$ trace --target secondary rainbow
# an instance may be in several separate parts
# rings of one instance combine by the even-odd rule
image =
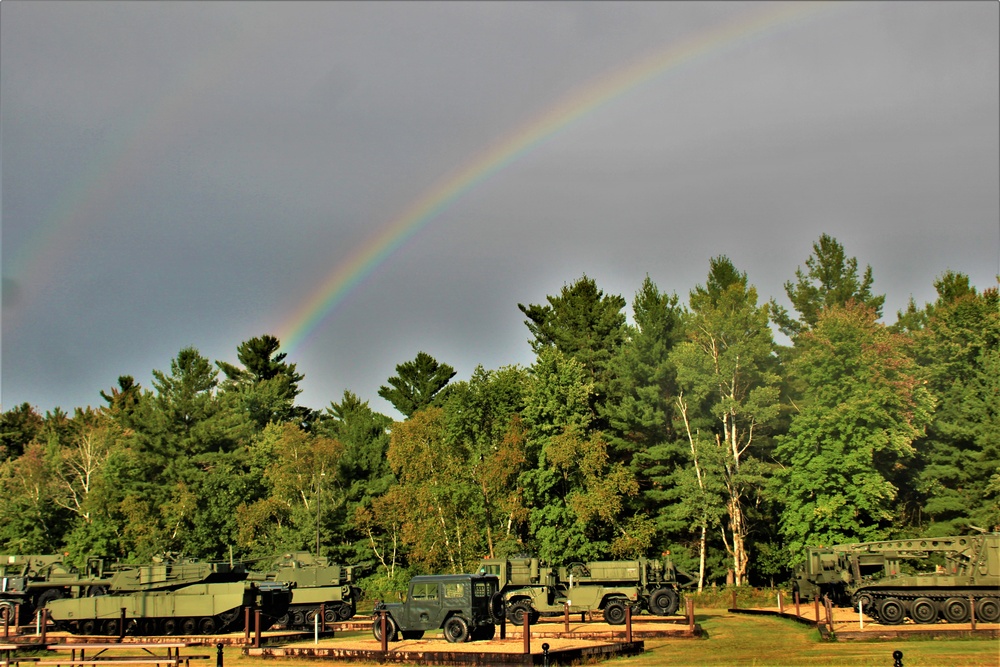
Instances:
[[[285,321],[277,333],[284,352],[290,353],[298,348],[332,313],[361,282],[411,238],[469,190],[570,126],[576,121],[642,84],[698,57],[736,47],[745,41],[830,7],[831,3],[778,3],[754,12],[738,21],[700,34],[652,54],[606,76],[563,100],[486,150],[428,190],[357,249],[349,259],[337,265]]]

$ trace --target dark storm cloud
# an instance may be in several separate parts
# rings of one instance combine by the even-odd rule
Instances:
[[[12,2],[0,3],[3,259],[2,401],[5,409],[27,400],[43,409],[100,403],[98,392],[128,373],[148,387],[151,369],[166,369],[180,348],[193,344],[208,358],[232,360],[241,340],[278,329],[321,281],[424,192],[573,92],[615,74],[639,58],[754,14],[758,5],[726,2],[658,3],[334,3]],[[972,3],[842,3],[703,55],[611,99],[466,193],[382,265],[295,352],[308,406],[320,408],[350,389],[389,413],[375,392],[397,365],[423,349],[467,376],[477,364],[531,363],[519,303],[539,303],[585,273],[630,301],[645,275],[682,298],[706,276],[709,257],[727,253],[766,297],[778,297],[821,233],[830,233],[875,274],[875,290],[887,295],[886,320],[912,296],[920,303],[933,298],[933,278],[948,269],[966,272],[981,290],[994,284],[1000,250],[997,4]]]

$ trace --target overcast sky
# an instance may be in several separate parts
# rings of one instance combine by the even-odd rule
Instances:
[[[979,291],[995,285],[1000,266],[999,5],[995,2],[850,2],[801,8],[744,2],[44,2],[8,0],[0,4],[0,109],[3,303],[0,403],[5,411],[25,401],[43,410],[104,405],[99,395],[127,373],[149,389],[152,369],[167,370],[181,348],[193,346],[209,359],[235,362],[238,344],[263,333],[303,335],[288,357],[305,376],[301,404],[323,409],[349,389],[383,413],[400,417],[376,392],[398,365],[425,351],[468,378],[474,368],[533,362],[519,304],[540,303],[585,274],[630,303],[645,276],[682,298],[706,279],[710,257],[726,254],[766,298],[790,305],[783,288],[826,232],[874,272],[874,290],[886,295],[885,322],[912,297],[921,305],[934,299],[933,279],[950,269],[968,274]],[[297,318],[324,283],[339,270],[361,279],[312,327]],[[430,193],[451,183],[457,189],[437,210],[398,233],[391,226]],[[387,235],[400,241],[355,270],[352,263]],[[547,116],[554,124],[527,142],[523,130]],[[660,63],[633,80],[628,74],[645,62]]]

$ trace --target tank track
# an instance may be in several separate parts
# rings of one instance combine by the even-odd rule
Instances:
[[[857,608],[859,601],[863,603],[863,611],[881,624],[892,625],[899,624],[908,618],[917,623],[923,624],[944,621],[952,623],[967,623],[971,621],[972,611],[969,601],[972,597],[977,620],[982,622],[993,623],[1000,621],[1000,594],[996,589],[968,588],[945,589],[937,588],[916,589],[912,588],[895,589],[863,589],[854,593],[851,599],[853,607]]]

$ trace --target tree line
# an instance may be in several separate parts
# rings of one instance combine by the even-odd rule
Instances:
[[[884,296],[873,294],[871,266],[862,271],[837,240],[824,234],[785,288],[792,310],[760,298],[747,276],[724,255],[710,259],[707,280],[691,289],[685,302],[646,278],[634,296],[629,324],[623,296],[605,294],[586,274],[540,304],[519,304],[536,358],[530,367],[476,368],[468,380],[454,381],[455,369],[423,352],[403,363],[377,392],[405,417],[399,422],[379,413],[350,391],[321,411],[295,404],[303,376],[268,334],[238,345],[237,364],[209,360],[193,348],[182,349],[145,389],[128,376],[100,394],[105,406],[39,412],[25,403],[0,415],[0,543],[6,553],[68,552],[76,560],[96,553],[138,563],[167,550],[204,558],[266,559],[287,550],[313,549],[342,563],[362,565],[371,594],[398,588],[411,573],[476,570],[479,559],[529,553],[556,563],[671,554],[677,564],[707,583],[761,584],[783,579],[810,545],[953,533],[1000,526],[1000,302],[996,286],[978,291],[962,273],[947,271],[936,280],[937,299],[920,307],[912,300],[891,326],[881,322]],[[792,345],[776,344],[775,329],[786,335]]]

